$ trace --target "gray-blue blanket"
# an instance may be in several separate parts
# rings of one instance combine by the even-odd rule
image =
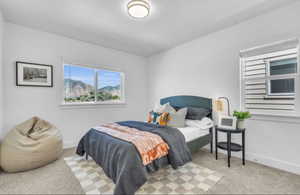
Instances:
[[[147,180],[147,176],[148,172],[155,170],[167,162],[169,164],[175,169],[192,160],[190,152],[186,144],[185,139],[181,132],[177,129],[158,125],[135,121],[126,121],[122,122],[118,122],[118,124],[138,129],[142,131],[147,131],[158,135],[169,145],[170,149],[167,156],[157,160],[150,165],[144,166],[137,150],[133,144],[100,132],[91,128],[81,140],[77,148],[77,154],[82,156],[86,153],[94,159],[96,163],[102,167],[106,175],[113,180],[116,185],[114,191],[114,195],[133,195]]]

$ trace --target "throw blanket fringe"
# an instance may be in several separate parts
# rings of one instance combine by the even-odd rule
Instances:
[[[141,157],[143,164],[143,165],[147,165],[151,163],[151,162],[168,154],[169,147],[167,143],[165,143],[161,137],[155,134],[149,133],[151,132],[141,131],[137,129],[119,125],[119,124],[114,123],[111,123],[96,127],[94,129],[120,139],[131,143],[134,144],[138,151]]]

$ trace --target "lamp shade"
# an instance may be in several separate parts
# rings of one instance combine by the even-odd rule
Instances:
[[[223,112],[224,110],[224,108],[223,101],[219,99],[218,99],[214,101],[214,105],[215,103],[214,107],[216,112]]]
[[[228,98],[226,97],[220,97],[214,100],[214,111],[219,113],[228,114],[226,115],[230,116],[230,103]]]

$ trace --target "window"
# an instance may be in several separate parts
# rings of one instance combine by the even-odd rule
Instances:
[[[285,58],[278,60],[269,60],[269,74],[270,76],[279,75],[293,74],[297,73],[297,58],[295,57],[293,58],[289,58],[285,59]]]
[[[274,96],[289,96],[293,97],[295,93],[295,79],[293,78],[289,79],[270,79],[268,82],[268,93],[269,97]]]
[[[64,64],[64,104],[68,104],[101,103],[124,103],[124,73],[109,70],[93,68],[83,66]]]
[[[297,86],[299,81],[298,66],[298,40],[291,42],[294,44],[286,45],[284,41],[276,44],[260,47],[253,49],[242,51],[240,55],[241,57],[241,106],[243,110],[248,110],[254,114],[287,115],[292,115],[298,111],[296,107],[297,99]]]
[[[280,96],[293,97],[295,94],[295,81],[297,70],[297,57],[293,55],[291,55],[295,57],[287,56],[285,56],[277,58],[275,58],[267,60],[267,64],[268,76],[267,80],[268,94],[269,97],[276,96]]]

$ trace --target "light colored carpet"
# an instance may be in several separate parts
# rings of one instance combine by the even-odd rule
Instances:
[[[62,158],[46,166],[36,169],[30,171],[11,174],[0,172],[0,194],[85,194],[80,185],[78,181],[65,163],[63,158],[69,156],[74,155],[74,149],[70,149],[64,151]]]
[[[138,190],[136,194],[202,194],[206,192],[216,184],[222,177],[222,175],[215,171],[206,168],[191,162],[175,170],[170,167],[170,166],[163,168],[156,172],[149,175],[148,181]],[[78,156],[66,157],[65,160],[66,162],[74,173],[74,174],[79,181],[84,191],[88,194],[113,194],[115,186],[111,179],[108,178],[100,167],[91,159],[87,161],[83,158]]]
[[[241,166],[241,160],[233,157],[231,169],[227,168],[227,157],[220,154],[220,159],[216,161],[213,155],[205,151],[200,151],[193,155],[193,163],[214,170],[223,175],[223,178],[206,193],[211,194],[300,194],[300,176],[268,167],[262,165],[247,161],[245,166]],[[80,184],[70,169],[65,163],[63,158],[74,155],[74,149],[70,149],[64,151],[64,157],[51,164],[41,168],[23,173],[9,174],[0,172],[0,194],[84,194],[84,192],[80,186]]]

